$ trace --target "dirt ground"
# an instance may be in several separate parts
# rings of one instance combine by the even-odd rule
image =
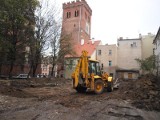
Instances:
[[[138,80],[119,80],[120,85],[119,88],[110,93],[106,91],[100,95],[95,95],[94,93],[88,92],[84,94],[77,93],[72,87],[72,81],[63,79],[43,79],[21,80],[0,80],[0,120],[55,120],[53,119],[60,120],[106,120],[160,120],[160,87],[159,80],[149,76],[146,76]]]

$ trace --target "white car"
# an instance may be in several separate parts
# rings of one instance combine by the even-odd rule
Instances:
[[[15,78],[22,79],[27,79],[27,76],[29,78],[31,77],[27,75],[29,74],[20,74]]]

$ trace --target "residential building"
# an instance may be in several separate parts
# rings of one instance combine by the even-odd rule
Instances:
[[[48,64],[41,64],[41,74],[45,76],[48,76],[49,75],[49,71],[50,65]]]
[[[158,31],[153,41],[154,47],[154,54],[155,54],[157,59],[156,59],[155,63],[156,61],[156,72],[157,76],[160,76],[160,26],[158,30]]]
[[[153,40],[155,37],[156,36],[150,33],[147,34],[149,35],[141,35],[140,33],[140,37],[142,40],[142,59],[145,59],[151,56],[152,54],[153,56],[153,51],[154,45],[153,44]]]
[[[97,50],[97,54],[96,56],[98,61],[100,62],[101,66],[102,68],[103,66],[103,71],[108,73],[109,75],[114,77],[115,79],[117,64],[117,45],[115,44],[111,45],[105,44],[107,45],[101,45],[97,46],[96,52]]]
[[[63,14],[62,29],[62,33],[64,32],[72,35],[73,43],[78,44],[76,43],[80,44],[81,43],[81,39],[84,39],[85,42],[90,40],[91,28],[91,19],[92,11],[91,9],[85,0],[77,0],[75,1],[74,1],[66,3],[63,4]]]
[[[117,51],[118,51],[117,54],[117,63],[118,67],[116,71],[117,76],[118,78],[131,79],[137,79],[139,75],[140,71],[140,67],[138,63],[135,59],[142,59],[142,42],[141,38],[131,39],[127,39],[119,38],[117,42],[118,46]]]

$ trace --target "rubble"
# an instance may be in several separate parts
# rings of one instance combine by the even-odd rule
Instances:
[[[114,96],[114,98],[125,99],[131,99],[133,105],[139,108],[145,108],[147,110],[155,110],[160,111],[160,87],[159,80],[157,79],[153,76],[145,76],[140,79],[136,80],[121,80],[120,83],[119,90],[117,90],[117,94],[121,94],[117,96]]]

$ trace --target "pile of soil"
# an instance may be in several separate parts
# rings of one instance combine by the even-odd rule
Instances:
[[[160,111],[160,80],[156,78],[155,77],[150,75],[147,75],[137,80],[121,80],[120,83],[119,91],[118,89],[116,95],[111,97],[127,100],[131,100],[133,105],[139,108],[145,108],[147,110],[155,110]]]

